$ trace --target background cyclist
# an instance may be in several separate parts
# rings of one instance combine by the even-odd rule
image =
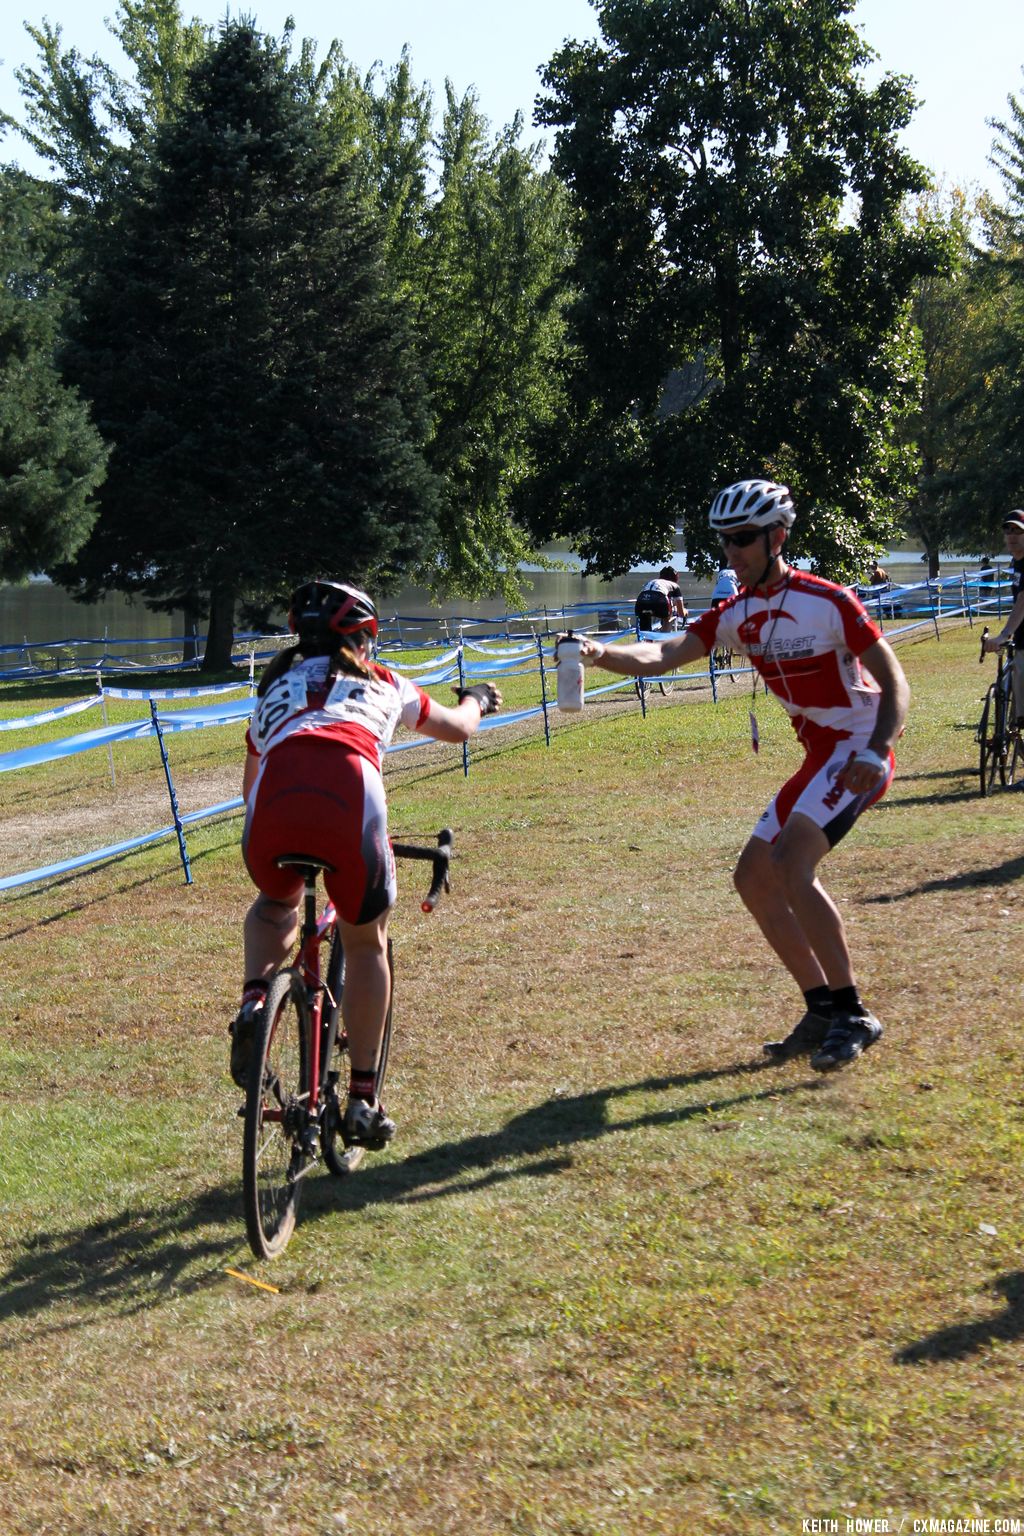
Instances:
[[[710,599],[709,606],[714,609],[718,608],[738,593],[739,585],[737,577],[729,564],[723,559]]]
[[[820,861],[850,829],[859,815],[885,792],[894,772],[893,746],[903,726],[910,694],[901,666],[862,605],[847,589],[796,570],[782,554],[795,513],[787,487],[763,480],[747,480],[728,487],[715,498],[709,518],[742,585],[738,596],[699,617],[684,635],[612,648],[585,638],[580,648],[584,661],[627,676],[655,676],[698,659],[718,645],[743,651],[788,713],[805,753],[803,764],[772,799],[741,854],[734,877],[741,898],[804,994],[806,1012],[788,1036],[765,1044],[767,1055],[778,1061],[812,1051],[811,1066],[826,1071],[852,1061],[881,1036],[883,1027],[860,1000],[841,915],[816,876]]]
[[[994,652],[1012,640],[1015,647],[1011,674],[1014,716],[1017,724],[1024,724],[1024,510],[1014,510],[1009,513],[1003,523],[1004,541],[1011,558],[1011,565],[1014,575],[1014,601],[1000,634],[986,637],[983,643],[986,652]]]
[[[680,627],[687,619],[687,608],[678,581],[678,574],[672,566],[664,566],[658,576],[649,580],[638,595],[635,604],[635,615],[642,629],[650,629],[656,621],[665,630],[669,629],[672,619],[678,620]]]
[[[395,1128],[376,1096],[376,1068],[390,994],[386,927],[396,895],[395,867],[388,837],[386,805],[381,769],[383,754],[398,723],[441,741],[465,742],[501,703],[501,695],[489,683],[460,690],[456,708],[438,704],[415,684],[373,661],[370,649],[379,629],[374,603],[366,593],[348,584],[317,579],[298,588],[290,600],[288,623],[298,642],[275,658],[261,680],[247,742],[243,789],[247,810],[242,845],[246,867],[259,892],[245,918],[243,1003],[232,1025],[231,1076],[244,1087],[256,1019],[273,972],[285,963],[296,938],[304,883],[295,870],[276,868],[277,856],[302,853],[325,859],[334,867],[324,875],[327,894],[336,907],[347,967],[341,1008],[349,1043],[351,1077],[342,1133],[346,1142],[380,1147],[392,1137]]]

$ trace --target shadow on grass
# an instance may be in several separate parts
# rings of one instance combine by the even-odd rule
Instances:
[[[320,1183],[310,1190],[309,1209],[324,1212],[341,1206],[350,1212],[385,1203],[413,1204],[493,1186],[515,1179],[559,1174],[572,1166],[572,1146],[639,1128],[675,1125],[804,1090],[818,1090],[824,1086],[820,1079],[783,1084],[757,1092],[745,1093],[685,1106],[649,1110],[617,1121],[608,1117],[613,1102],[638,1093],[654,1093],[697,1086],[719,1079],[779,1070],[769,1062],[745,1063],[678,1076],[657,1077],[574,1096],[548,1099],[509,1121],[498,1131],[435,1146],[400,1161],[370,1164],[353,1179],[329,1186]]]
[[[910,899],[923,894],[942,891],[978,889],[988,887],[1000,887],[1013,884],[1024,876],[1024,856],[1018,856],[999,865],[984,869],[963,871],[920,883],[901,892],[892,892],[864,898],[864,904],[883,904]]]
[[[26,935],[36,930],[75,916],[92,907],[106,905],[113,897],[140,889],[145,886],[172,879],[179,885],[185,885],[181,862],[172,831],[164,841],[163,847],[173,850],[174,858],[166,867],[125,881],[99,894],[46,915],[17,928],[0,931],[0,944]],[[5,897],[5,905],[40,897],[48,891],[57,891],[65,886],[74,885],[85,877],[106,870],[114,871],[141,852],[160,845],[151,845],[146,849],[129,851],[110,859],[101,860],[63,876],[14,890]],[[189,848],[189,864],[193,867],[215,854],[237,844],[237,835],[229,835],[217,843],[195,851]]]
[[[39,1231],[25,1239],[19,1259],[0,1278],[0,1322],[40,1313],[45,1319],[42,1334],[62,1332],[83,1325],[85,1317],[51,1313],[51,1309],[62,1304],[105,1306],[121,1317],[128,1317],[179,1296],[220,1282],[220,1261],[238,1255],[242,1225],[240,1188],[230,1185],[205,1191],[183,1202],[131,1209],[73,1230]],[[16,1339],[0,1345],[4,1350],[16,1347]]]
[[[989,1283],[987,1290],[1005,1297],[1005,1310],[990,1319],[948,1326],[896,1352],[894,1359],[900,1364],[916,1364],[962,1359],[976,1353],[987,1344],[997,1341],[1013,1341],[1024,1337],[1024,1271],[1014,1271],[998,1277]]]
[[[0,1322],[40,1314],[42,1333],[62,1332],[81,1326],[95,1314],[53,1312],[54,1307],[104,1307],[123,1318],[217,1284],[225,1261],[237,1260],[245,1240],[240,1181],[212,1188],[184,1200],[128,1210],[76,1229],[38,1232],[25,1239],[19,1257],[0,1279]],[[724,1068],[650,1079],[539,1103],[493,1132],[435,1146],[401,1160],[369,1164],[350,1179],[317,1178],[306,1185],[299,1219],[326,1216],[339,1209],[354,1212],[385,1203],[418,1203],[514,1180],[561,1173],[572,1166],[571,1146],[636,1128],[675,1125],[784,1095],[822,1087],[820,1080],[782,1083],[758,1092],[742,1093],[685,1106],[648,1110],[618,1121],[609,1121],[609,1105],[630,1095],[684,1089],[721,1079],[775,1071],[769,1063],[743,1063]]]

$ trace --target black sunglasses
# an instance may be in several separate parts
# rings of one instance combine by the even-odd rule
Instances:
[[[720,542],[723,550],[732,545],[739,548],[746,548],[753,544],[763,533],[767,533],[768,529],[754,528],[748,528],[720,534]]]

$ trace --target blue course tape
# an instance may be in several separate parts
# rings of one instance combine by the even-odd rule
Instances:
[[[250,683],[246,680],[240,682],[192,688],[174,689],[154,689],[146,690],[103,686],[104,696],[122,700],[138,700],[165,699],[219,695],[248,689]]]
[[[100,703],[100,696],[97,694],[92,697],[29,716],[0,721],[0,731],[6,731],[33,727],[75,714],[94,707]]]
[[[44,880],[114,858],[124,853],[136,850],[161,839],[175,834],[177,829],[173,825],[64,861],[0,879],[0,890],[6,890]],[[181,818],[182,823],[190,823],[243,807],[241,796],[198,811],[189,813]]]

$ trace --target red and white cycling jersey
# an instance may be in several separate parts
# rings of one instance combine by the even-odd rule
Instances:
[[[271,685],[256,705],[246,737],[249,752],[262,756],[298,733],[334,740],[349,746],[380,770],[385,752],[399,722],[412,730],[422,724],[430,707],[430,697],[413,682],[376,663],[370,663],[370,678],[343,673],[327,688],[329,658],[319,656],[298,660]]]
[[[699,636],[708,652],[719,645],[745,652],[768,688],[786,708],[798,736],[808,747],[816,734],[815,727],[859,738],[869,736],[874,727],[879,699],[879,687],[861,668],[859,657],[882,636],[857,597],[845,588],[791,567],[780,581],[763,593],[743,590],[719,609],[705,612],[689,628]]]

